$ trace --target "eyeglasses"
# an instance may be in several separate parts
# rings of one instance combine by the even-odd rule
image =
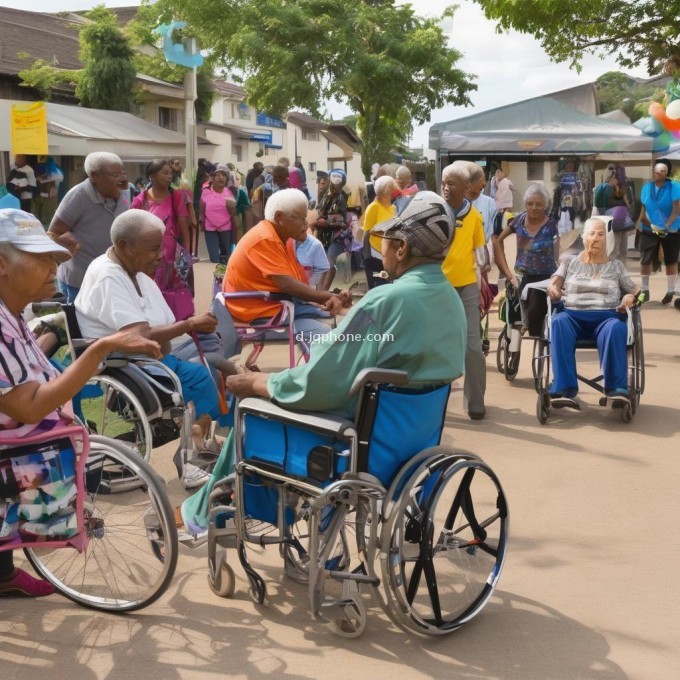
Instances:
[[[121,172],[112,173],[108,172],[104,172],[101,174],[104,174],[113,179],[118,180],[122,179],[123,177],[127,177],[126,171],[124,170]]]

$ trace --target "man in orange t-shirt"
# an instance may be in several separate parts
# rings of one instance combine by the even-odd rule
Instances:
[[[317,334],[328,332],[329,326],[319,320],[337,314],[343,306],[351,305],[351,295],[346,291],[336,295],[326,291],[319,291],[308,285],[304,270],[296,260],[293,240],[307,229],[307,199],[301,191],[294,189],[285,189],[274,193],[269,199],[265,208],[265,219],[250,230],[240,239],[230,258],[223,284],[223,292],[269,291],[289,295],[295,306],[295,326],[297,332]],[[280,308],[278,304],[260,299],[231,299],[226,302],[229,310],[235,320],[249,322],[274,316]]]

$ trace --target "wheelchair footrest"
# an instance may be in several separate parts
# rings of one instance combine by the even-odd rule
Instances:
[[[343,571],[331,571],[327,572],[330,577],[338,581],[343,581],[350,580],[360,584],[368,584],[375,587],[380,586],[380,579],[377,577],[373,577],[367,574]]]
[[[573,399],[566,397],[557,397],[551,399],[550,403],[552,408],[556,409],[565,408],[570,408],[576,410],[580,410],[580,406],[579,402]]]

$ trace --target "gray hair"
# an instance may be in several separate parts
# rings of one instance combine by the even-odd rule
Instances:
[[[452,176],[458,178],[466,184],[470,182],[470,173],[467,165],[467,161],[455,161],[455,162],[445,167],[442,172],[442,180],[445,180],[448,176]]]
[[[122,240],[128,243],[134,243],[146,232],[156,229],[161,233],[165,233],[165,225],[160,218],[147,211],[138,209],[129,209],[116,217],[113,222],[111,227],[110,234],[111,241],[114,246]]]
[[[264,218],[273,223],[277,211],[289,215],[297,210],[307,209],[308,204],[308,200],[304,193],[297,189],[282,189],[272,194],[267,201],[264,212]]]
[[[84,162],[84,168],[87,175],[89,178],[94,173],[102,173],[108,166],[115,165],[123,165],[122,161],[118,155],[107,152],[95,152],[88,154]]]
[[[410,170],[407,166],[401,165],[396,169],[396,177],[404,176],[410,178],[412,174]]]
[[[524,205],[531,196],[541,196],[544,200],[546,211],[550,209],[552,202],[551,196],[544,184],[536,182],[529,185],[524,194],[523,201]]]
[[[384,194],[388,190],[393,191],[396,186],[396,182],[392,177],[387,175],[383,175],[375,180],[374,184],[374,188],[376,196]]]
[[[472,183],[480,180],[485,177],[484,170],[478,163],[470,161],[460,161],[465,164],[468,170],[470,179],[468,180]]]
[[[596,216],[590,218],[585,221],[582,232],[582,236],[584,236],[591,231],[593,227],[597,224],[603,226],[606,232],[607,225],[604,219]]]

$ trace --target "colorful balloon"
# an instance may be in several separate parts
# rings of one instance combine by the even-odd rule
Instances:
[[[666,108],[666,116],[672,120],[680,119],[680,99],[675,99],[668,104]]]

